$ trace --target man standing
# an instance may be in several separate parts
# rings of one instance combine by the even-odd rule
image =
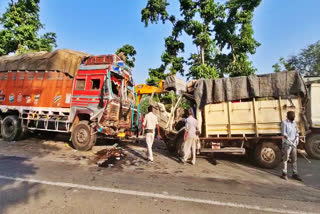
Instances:
[[[196,150],[198,123],[198,121],[193,117],[193,113],[191,108],[188,113],[188,117],[186,120],[185,130],[184,141],[184,146],[183,151],[184,149],[184,154],[182,160],[183,164],[184,163],[189,159],[191,151],[192,153],[192,159],[191,163],[194,165],[195,165],[196,159]]]
[[[160,139],[161,137],[158,122],[157,117],[152,113],[153,107],[151,106],[148,107],[148,112],[145,116],[143,123],[143,128],[145,129],[146,137],[147,149],[148,161],[153,162],[152,146],[154,141],[155,135],[155,129],[157,126],[158,136]]]
[[[297,163],[297,148],[299,141],[299,134],[296,123],[295,122],[295,112],[291,111],[290,111],[288,112],[287,113],[287,120],[283,121],[282,126],[282,132],[283,140],[282,144],[283,160],[283,169],[281,178],[286,180],[288,179],[287,174],[287,164],[290,156],[291,158],[293,173],[292,178],[299,181],[302,181],[298,174]]]

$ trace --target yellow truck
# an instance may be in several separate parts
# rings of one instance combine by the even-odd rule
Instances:
[[[274,168],[281,162],[281,122],[286,119],[287,111],[296,111],[296,120],[300,135],[301,142],[305,142],[305,126],[302,120],[301,115],[303,111],[303,106],[300,98],[284,99],[279,98],[270,100],[257,100],[253,97],[252,101],[236,102],[225,102],[217,104],[209,104],[204,107],[204,121],[203,119],[204,128],[202,131],[202,147],[201,152],[219,152],[245,154],[246,151],[253,156],[259,165],[266,168]]]
[[[201,153],[216,153],[247,154],[253,157],[257,164],[264,168],[274,168],[278,166],[281,161],[281,147],[282,143],[281,130],[281,122],[286,119],[286,115],[288,111],[295,111],[296,115],[296,121],[300,134],[300,147],[305,147],[308,154],[319,158],[320,133],[316,132],[309,128],[320,126],[320,111],[316,108],[320,105],[320,101],[317,97],[320,91],[320,84],[309,86],[311,93],[311,103],[309,97],[309,91],[300,74],[296,72],[281,72],[281,73],[256,76],[227,78],[223,78],[214,80],[200,80],[193,82],[187,93],[182,93],[176,104],[174,102],[171,112],[166,112],[162,105],[155,102],[151,102],[160,121],[165,142],[170,150],[178,151],[183,139],[184,129],[183,119],[177,119],[177,109],[181,100],[188,99],[196,113],[195,115],[199,123],[201,147]],[[312,118],[318,117],[319,120],[311,120],[311,116],[308,116],[308,106],[310,106]],[[307,135],[309,142],[305,141]]]

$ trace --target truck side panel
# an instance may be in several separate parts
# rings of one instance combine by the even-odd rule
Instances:
[[[251,135],[258,136],[261,134],[281,134],[281,122],[286,119],[286,115],[287,111],[296,111],[296,120],[301,133],[305,132],[303,123],[300,118],[300,114],[302,110],[302,107],[300,99],[294,99],[290,100],[284,99],[286,100],[266,100],[242,102],[227,102],[216,104],[205,105],[205,137],[214,136],[218,136]]]
[[[20,72],[0,72],[0,105],[15,106],[43,107],[54,108],[59,107],[66,108],[70,107],[73,79],[64,73],[53,71],[46,72],[42,71],[36,72],[33,71],[29,72],[22,71]]]

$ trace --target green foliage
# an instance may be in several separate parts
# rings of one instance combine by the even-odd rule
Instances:
[[[190,101],[185,98],[182,98],[181,102],[180,103],[179,107],[185,109],[186,110],[190,109],[191,105],[192,105]]]
[[[140,111],[142,114],[146,114],[148,112],[148,108],[150,101],[148,96],[143,96],[140,102],[140,107],[139,105]]]
[[[168,18],[169,16],[166,9],[169,4],[168,5],[167,0],[149,0],[146,7],[143,9],[141,13],[142,15],[141,21],[144,22],[146,27],[148,26],[149,22],[149,20],[152,24],[154,23],[158,23],[159,19],[160,20],[164,23]]]
[[[166,8],[170,5],[167,0],[148,0],[146,7],[142,11],[142,21],[147,26],[151,23],[166,22],[170,22],[173,26],[171,35],[165,39],[165,51],[162,55],[161,59],[163,63],[158,69],[150,69],[148,81],[165,78],[165,71],[168,70],[170,75],[180,72],[183,76],[185,64],[189,65],[189,71],[186,75],[190,78],[214,78],[228,74],[231,76],[248,75],[254,73],[256,69],[252,65],[248,58],[248,54],[254,54],[259,44],[253,37],[252,19],[255,8],[259,6],[262,0],[228,0],[221,3],[214,0],[179,0],[180,6],[180,14],[169,14]],[[192,53],[187,60],[179,56],[184,50],[184,45],[178,38],[184,33],[191,37],[193,43],[198,49],[198,53]],[[181,17],[180,20],[176,17]]]
[[[216,70],[216,68],[206,64],[201,64],[199,65],[193,65],[190,67],[190,71],[188,75],[189,75],[195,78],[196,79],[204,78],[208,79],[213,78],[218,78],[219,76],[219,75]]]
[[[145,81],[149,84],[156,85],[158,85],[159,81],[165,79],[165,67],[166,66],[162,65],[158,68],[154,69],[150,68],[149,71],[149,78]]]
[[[278,72],[282,70],[289,70],[287,71],[294,70],[299,71],[302,75],[313,76],[320,76],[320,41],[315,42],[317,43],[312,44],[301,50],[299,54],[297,55],[290,56],[288,59],[280,58],[279,62],[272,66],[273,67],[275,72]]]
[[[235,76],[248,75],[253,74],[256,70],[248,59],[248,54],[255,54],[256,48],[261,45],[253,37],[254,32],[252,26],[253,13],[256,7],[258,7],[262,0],[229,0],[225,5],[225,9],[226,13],[223,19],[219,19],[215,21],[216,43],[220,50],[221,54],[217,58],[217,66],[221,74],[222,73],[226,73],[231,76]],[[221,53],[225,48],[230,51],[227,53]]]
[[[274,69],[275,74],[276,73],[281,72],[281,65],[278,63],[277,63],[272,66]]]
[[[39,35],[39,30],[44,29],[44,25],[40,21],[39,14],[40,10],[39,6],[40,0],[18,0],[15,4],[9,3],[9,6],[5,12],[0,19],[0,24],[3,28],[0,32],[0,55],[6,55],[10,53],[22,54],[23,53],[37,51],[52,51],[56,46],[56,34],[51,32],[43,35]]]
[[[274,68],[274,72],[281,72],[281,69],[284,68],[284,70],[291,71],[291,70],[295,70],[295,68],[288,62],[282,57],[278,60],[280,61],[272,66]],[[296,57],[291,57],[294,58]]]
[[[137,53],[135,49],[132,45],[127,44],[123,46],[116,51],[116,53],[117,55],[121,53],[122,53],[126,58],[125,62],[128,66],[133,68],[136,65],[134,64],[136,59],[135,60],[135,56]]]

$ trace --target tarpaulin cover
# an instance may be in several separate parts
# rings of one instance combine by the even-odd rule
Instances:
[[[166,90],[175,89],[177,91],[185,91],[186,89],[186,85],[184,81],[185,80],[180,79],[173,75],[169,75],[171,76],[166,77],[164,84],[164,89]]]
[[[66,73],[70,75],[70,76],[74,76],[78,70],[82,61],[90,55],[85,53],[66,49],[58,50],[49,53],[47,52],[39,52],[23,54],[18,56],[8,56],[0,57],[0,72],[7,71],[58,71]]]
[[[201,108],[208,104],[254,98],[263,97],[272,97],[276,98],[280,97],[297,96],[307,97],[307,90],[302,77],[298,72],[291,71],[289,72],[281,72],[264,75],[254,75],[237,77],[214,79],[204,79],[198,80],[194,86],[194,96],[198,107]]]

